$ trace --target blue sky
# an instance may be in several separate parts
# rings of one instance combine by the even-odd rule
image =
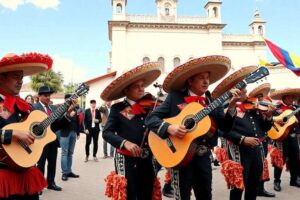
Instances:
[[[108,28],[107,21],[111,19],[112,15],[112,11],[111,0],[0,0],[0,57],[4,56],[7,52],[13,52],[19,54],[25,52],[39,52],[48,54],[53,57],[55,62],[54,69],[59,70],[64,74],[66,82],[74,81],[75,82],[87,80],[106,73],[106,68],[108,65],[108,54],[110,50],[110,42],[108,38]],[[300,56],[299,34],[300,22],[297,15],[300,8],[300,0],[223,0],[222,9],[222,21],[227,25],[224,30],[225,33],[234,33],[245,34],[249,33],[249,24],[252,20],[255,9],[258,8],[261,16],[267,22],[266,31],[266,37],[283,48]],[[178,15],[191,16],[199,15],[206,16],[204,6],[208,0],[178,0]],[[156,14],[156,9],[155,0],[127,0],[127,5],[126,12],[132,14]],[[268,57],[268,61],[276,61],[269,52]]]

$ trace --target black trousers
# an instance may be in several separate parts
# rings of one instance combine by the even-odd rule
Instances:
[[[47,159],[47,178],[46,178],[49,185],[55,183],[56,166],[57,156],[57,150],[58,146],[57,141],[53,141],[45,146],[41,157],[37,164],[37,166],[44,175],[46,161]]]
[[[297,137],[293,137],[287,136],[287,138],[282,142],[283,152],[283,157],[284,161],[287,157],[289,161],[288,162],[290,174],[290,182],[294,182],[296,181],[298,176],[300,173],[300,168],[299,153],[299,149]],[[274,182],[281,182],[281,179],[282,169],[278,168],[279,167],[274,166]]]
[[[86,138],[86,142],[85,146],[86,156],[88,157],[90,155],[89,151],[91,142],[93,139],[93,157],[97,157],[96,156],[98,149],[98,142],[99,134],[100,130],[96,128],[92,128],[90,129],[89,130],[89,134],[87,134]]]
[[[263,156],[265,155],[262,155],[261,146],[257,146],[253,148],[247,147],[240,147],[241,163],[244,169],[243,174],[244,183],[245,187],[245,194],[244,199],[247,200],[255,200],[258,192],[261,179],[261,177],[263,170]],[[242,190],[235,188],[230,191],[230,200],[241,200],[242,196],[243,190]]]
[[[191,196],[191,189],[193,189],[195,196],[197,200],[212,200],[212,170],[211,166],[210,151],[201,156],[195,154],[192,159],[188,164],[188,165],[184,167],[179,169],[180,170],[172,170],[174,189],[179,188],[180,195],[179,199],[184,200],[190,200]],[[176,171],[180,172],[179,173],[179,183],[176,179],[176,175],[174,176],[174,172],[176,173]],[[177,191],[174,192],[177,193]]]
[[[0,198],[0,200],[39,200],[39,195],[37,194],[33,195],[15,195],[11,197],[7,198]]]
[[[148,158],[144,159],[131,157],[129,156],[124,156],[125,158],[125,176],[127,180],[127,200],[152,200],[152,194],[154,182],[155,177],[154,170],[152,163],[152,158]]]

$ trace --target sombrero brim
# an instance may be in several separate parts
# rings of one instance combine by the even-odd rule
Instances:
[[[248,67],[244,67],[233,73],[221,81],[221,83],[216,87],[212,93],[212,97],[215,98],[217,98],[227,91],[234,87],[237,83],[241,82],[247,75],[257,70],[259,68],[256,66],[246,66]]]
[[[231,62],[229,58],[224,56],[216,55],[212,55],[214,56],[208,56],[195,59],[189,61],[177,67],[171,72],[168,74],[164,81],[163,86],[164,91],[169,92],[173,90],[180,90],[184,88],[185,88],[186,81],[193,76],[199,73],[205,72],[209,72],[210,74],[210,84],[211,84],[217,81],[226,75],[228,71],[229,71],[231,66]]]
[[[264,97],[268,95],[270,91],[271,87],[271,84],[269,83],[265,83],[257,87],[250,92],[248,96],[251,97],[249,98],[255,97],[260,94],[262,94]]]
[[[45,71],[51,69],[53,62],[53,60],[47,55],[45,55],[37,53],[27,53],[29,54],[15,55],[3,57],[0,61],[0,73],[8,72],[13,71],[23,71],[23,75],[26,76]]]
[[[137,67],[123,74],[110,83],[103,91],[100,96],[105,101],[112,101],[121,98],[125,96],[124,91],[125,88],[136,81],[140,80],[144,80],[144,86],[146,87],[148,86],[160,76],[161,72],[160,68],[158,63],[152,62],[150,62]]]
[[[275,100],[282,100],[282,97],[285,96],[290,95],[295,96],[296,99],[300,99],[300,88],[287,88],[285,89],[277,90],[270,94],[270,97]]]

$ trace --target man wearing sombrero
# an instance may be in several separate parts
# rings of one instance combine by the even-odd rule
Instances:
[[[149,111],[141,103],[142,100],[152,100],[152,96],[146,95],[144,89],[160,76],[161,72],[158,63],[146,63],[131,70],[123,74],[110,83],[101,94],[101,98],[105,101],[112,101],[121,98],[125,96],[125,100],[115,104],[112,107],[103,131],[103,139],[116,148],[115,163],[116,172],[112,172],[106,179],[106,196],[111,197],[114,195],[120,196],[118,199],[139,200],[161,199],[160,187],[156,187],[158,182],[155,178],[154,168],[152,164],[152,157],[147,143],[147,137],[148,133],[144,121]],[[159,195],[154,198],[153,195]]]
[[[227,145],[230,160],[224,161],[222,164],[222,171],[228,185],[231,186],[230,195],[230,200],[241,200],[242,198],[243,190],[245,190],[245,199],[256,199],[260,182],[263,172],[264,154],[262,150],[262,145],[261,143],[264,138],[265,133],[272,127],[272,112],[273,110],[271,106],[267,106],[265,112],[259,111],[255,105],[252,107],[252,101],[249,107],[247,105],[247,94],[240,99],[240,103],[238,104],[237,115],[234,121],[232,128],[228,133],[224,133],[223,137],[228,140]],[[249,74],[257,70],[257,66],[246,66],[235,72],[226,78],[218,85],[213,93],[216,98],[224,91],[241,81]],[[230,176],[234,173],[234,177]]]
[[[30,105],[23,100],[18,96],[22,86],[23,80],[23,76],[27,76],[50,69],[53,61],[49,56],[35,53],[31,53],[22,55],[8,54],[0,60],[0,128],[12,123],[18,122],[27,117],[31,109]],[[0,199],[9,199],[32,200],[39,199],[38,192],[42,191],[47,184],[42,174],[37,167],[32,167],[20,172],[16,172],[12,170],[10,165],[5,162],[6,158],[1,147],[2,144],[9,145],[14,137],[24,142],[28,145],[32,144],[34,142],[34,138],[29,131],[15,130],[0,130],[0,175],[1,179],[0,184]]]
[[[271,84],[269,83],[264,83],[253,89],[248,95],[249,98],[257,98],[258,101],[264,101],[264,99],[266,99],[270,101],[270,99],[268,96],[271,89]],[[261,180],[258,192],[258,196],[273,197],[275,197],[275,194],[267,191],[265,190],[264,183],[265,181],[270,180],[269,177],[269,173],[267,176],[267,180]],[[259,135],[259,137],[263,137],[267,138],[262,141],[264,156],[266,160],[268,153],[268,147],[269,141],[270,141],[265,132],[261,132],[262,135]],[[264,162],[264,169],[267,172],[269,172],[268,166],[267,164],[266,166]]]
[[[290,186],[300,187],[300,182],[297,178],[299,175],[300,166],[299,155],[299,150],[297,136],[296,128],[291,129],[286,138],[281,141],[275,141],[275,145],[279,151],[283,154],[283,162],[284,164],[288,157],[288,163],[290,174]],[[278,105],[274,115],[279,115],[286,110],[295,110],[295,105],[293,105],[294,101],[300,98],[300,88],[287,88],[285,89],[277,90],[271,93],[270,97],[275,100],[281,100],[282,102]],[[282,168],[284,166],[279,166],[278,163],[272,163],[274,167],[274,190],[281,191],[281,184],[280,186],[281,181],[280,176],[281,178]],[[279,125],[284,122],[278,121]],[[270,153],[270,154],[272,158],[272,154]]]
[[[231,63],[229,58],[222,56],[208,56],[191,60],[177,67],[171,72],[166,77],[163,84],[163,89],[169,93],[165,101],[155,110],[146,118],[146,123],[152,131],[158,134],[161,138],[165,138],[169,135],[183,139],[187,133],[186,129],[183,125],[175,124],[169,124],[162,119],[175,116],[180,113],[181,109],[188,104],[192,102],[197,102],[205,106],[209,104],[212,100],[210,97],[208,90],[209,85],[219,80],[229,71]],[[178,169],[172,168],[171,172],[174,190],[175,199],[181,199],[188,200],[190,197],[192,188],[197,199],[212,199],[212,172],[210,156],[209,140],[203,138],[197,142],[197,149],[190,162],[183,167]],[[218,107],[208,115],[216,122],[218,127],[227,132],[231,127],[235,110],[235,103],[238,99],[241,93],[238,89],[232,90],[234,98],[230,101],[229,110],[225,116],[223,107]]]

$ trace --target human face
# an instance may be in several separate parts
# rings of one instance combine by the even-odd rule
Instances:
[[[28,95],[25,100],[26,100],[27,103],[33,104],[34,102],[33,97],[29,95]]]
[[[49,105],[51,100],[50,99],[51,94],[40,94],[39,97],[39,101],[45,105],[49,106],[47,105]]]
[[[126,96],[131,100],[136,101],[144,96],[145,90],[144,84],[144,80],[139,80],[137,81],[136,81],[130,85],[126,88],[125,89],[124,91]]]
[[[287,105],[292,105],[295,98],[293,95],[285,95],[287,96],[283,96],[282,99],[283,103]]]
[[[23,82],[23,71],[11,71],[13,72],[8,72],[0,74],[0,87],[6,92],[12,95],[18,95],[21,89]]]
[[[90,105],[92,109],[95,109],[96,105],[96,103],[91,103]]]
[[[263,101],[264,97],[263,94],[259,94],[257,95],[256,96],[256,97],[259,101]]]
[[[210,83],[210,76],[209,72],[202,72],[204,73],[200,73],[188,79],[188,81],[187,81],[189,89],[194,93],[199,96],[202,96],[208,89],[208,87]]]

